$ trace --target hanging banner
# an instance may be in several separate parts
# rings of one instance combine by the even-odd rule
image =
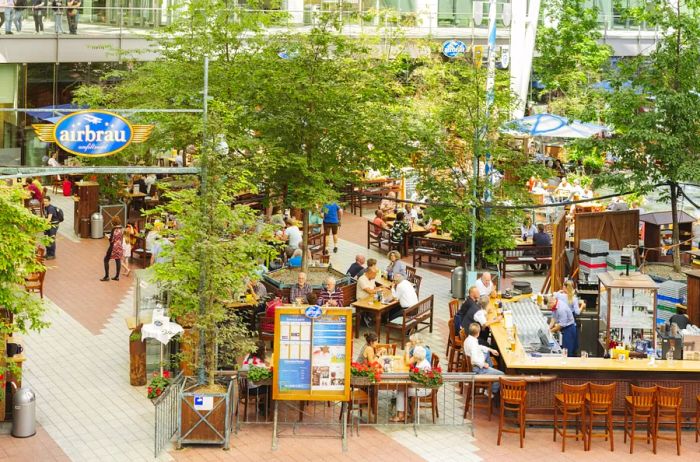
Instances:
[[[273,383],[273,399],[288,400],[347,401],[350,397],[350,365],[352,342],[352,310],[347,308],[293,307],[279,307],[275,313],[275,325]]]
[[[153,129],[154,125],[133,125],[125,118],[117,114],[106,111],[91,110],[75,112],[67,115],[58,120],[55,124],[33,124],[32,126],[39,139],[44,142],[56,143],[58,147],[69,153],[86,157],[103,157],[113,155],[125,149],[132,143],[141,143],[147,140]]]

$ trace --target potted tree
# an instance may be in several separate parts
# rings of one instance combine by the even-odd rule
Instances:
[[[136,326],[130,334],[129,339],[130,374],[130,384],[133,386],[142,386],[146,384],[146,346],[141,335],[141,325]]]
[[[221,380],[217,375],[218,366],[252,349],[253,345],[247,328],[237,315],[226,308],[226,302],[245,292],[246,279],[254,276],[260,260],[270,257],[271,247],[267,244],[273,237],[269,228],[258,226],[257,213],[245,205],[230,206],[237,192],[254,187],[243,180],[244,176],[232,168],[223,154],[204,148],[198,161],[202,174],[201,188],[166,192],[168,202],[152,211],[174,215],[177,226],[163,234],[170,244],[164,242],[161,261],[154,265],[155,278],[170,294],[169,316],[173,319],[187,319],[196,332],[197,344],[185,357],[194,358],[195,376],[185,377],[179,392],[179,427],[177,444],[196,443],[222,444],[227,447],[231,424],[230,419],[233,396],[233,383]],[[221,358],[219,351],[226,351],[228,358]]]

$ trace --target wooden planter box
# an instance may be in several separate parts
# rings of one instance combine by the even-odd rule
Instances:
[[[133,386],[145,386],[147,381],[146,372],[146,343],[141,339],[136,341],[129,339],[129,346],[130,370],[130,384]],[[133,333],[138,332],[140,335],[141,328],[141,324],[131,332]]]
[[[226,391],[221,393],[201,393],[197,391],[198,386],[195,377],[186,377],[179,392],[178,403],[178,418],[177,449],[181,448],[183,444],[209,444],[222,445],[225,450],[229,448],[230,435],[232,428],[232,418],[235,402],[234,397],[235,381],[230,381],[227,386]],[[197,409],[203,404],[211,404],[210,409]],[[202,403],[194,404],[198,399],[202,399]]]

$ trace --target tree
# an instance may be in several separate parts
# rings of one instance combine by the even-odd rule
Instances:
[[[544,7],[546,22],[538,28],[536,43],[536,55],[533,61],[533,67],[536,77],[544,85],[544,89],[551,112],[574,119],[589,120],[597,120],[602,109],[603,91],[594,89],[592,85],[599,82],[612,54],[612,49],[607,45],[601,43],[602,35],[599,30],[598,21],[598,9],[590,6],[583,0],[547,0]]]
[[[605,121],[615,129],[615,136],[609,139],[598,140],[598,144],[618,159],[611,168],[599,181],[613,186],[620,191],[650,192],[662,186],[666,188],[666,198],[670,200],[673,219],[673,262],[675,271],[680,271],[680,261],[678,217],[678,198],[682,182],[695,180],[700,172],[700,96],[697,92],[700,87],[700,19],[697,0],[680,1],[676,3],[657,0],[637,9],[629,10],[630,15],[657,27],[663,33],[652,52],[647,56],[639,56],[621,61],[611,79],[615,91],[606,96],[608,107],[605,113]]]
[[[336,15],[321,15],[311,31],[305,34],[285,34],[269,37],[266,45],[240,59],[240,78],[246,81],[239,94],[241,109],[238,118],[241,130],[249,129],[255,132],[249,150],[250,168],[267,190],[283,194],[287,206],[304,209],[303,235],[305,247],[308,239],[308,211],[315,206],[337,200],[340,192],[349,184],[357,180],[361,171],[370,168],[385,169],[392,165],[402,166],[409,148],[407,131],[403,130],[406,118],[403,101],[391,67],[384,61],[373,59],[370,48],[360,40],[348,38],[340,34]],[[304,253],[303,267],[309,264]]]
[[[17,332],[25,334],[31,330],[38,331],[49,326],[43,319],[46,309],[42,300],[24,290],[25,278],[33,273],[45,271],[45,267],[37,261],[36,255],[37,246],[42,240],[37,237],[49,227],[46,220],[31,213],[23,204],[27,192],[19,188],[0,185],[0,339]],[[21,371],[17,368],[12,369],[13,362],[5,366],[4,361],[0,361],[0,376],[6,374],[8,368],[17,376]],[[1,397],[4,390],[0,390]],[[5,355],[4,351],[0,354]]]
[[[421,152],[413,162],[419,176],[418,189],[431,203],[426,212],[429,216],[441,220],[443,228],[450,231],[456,239],[466,241],[470,239],[473,220],[472,209],[477,208],[476,225],[477,256],[481,264],[496,263],[500,257],[499,249],[514,247],[513,232],[519,213],[504,209],[488,209],[488,205],[502,204],[506,200],[521,202],[527,200],[522,185],[527,177],[536,173],[537,168],[524,159],[522,153],[510,150],[505,139],[499,135],[499,130],[508,119],[513,100],[506,77],[501,73],[497,74],[494,102],[490,111],[486,111],[486,71],[464,60],[444,61],[436,54],[421,60],[422,65],[416,67],[409,81],[416,91],[414,102]],[[495,176],[485,177],[481,166],[487,151],[491,154],[494,167],[502,172],[508,170],[508,176],[497,181]],[[487,205],[484,199],[487,188],[491,191],[492,198]],[[479,176],[474,178],[474,160],[476,156]]]
[[[170,294],[170,315],[174,317],[194,316],[197,327],[204,339],[204,352],[200,352],[200,358],[205,358],[204,363],[199,363],[200,381],[205,370],[207,384],[212,386],[220,358],[216,357],[218,348],[225,346],[229,356],[226,362],[234,362],[236,357],[254,349],[249,333],[234,313],[226,308],[226,302],[233,300],[236,295],[244,294],[247,280],[256,278],[260,263],[271,256],[272,248],[268,243],[273,240],[271,229],[259,225],[256,212],[246,206],[230,206],[236,194],[250,186],[245,179],[248,175],[238,174],[238,167],[232,167],[225,155],[211,151],[199,158],[207,165],[199,165],[207,170],[206,188],[166,192],[166,203],[158,207],[151,213],[158,215],[166,213],[175,217],[178,225],[169,232],[173,245],[164,248],[165,261],[154,265],[156,278]]]

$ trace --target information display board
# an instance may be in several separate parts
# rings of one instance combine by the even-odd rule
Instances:
[[[281,307],[276,309],[275,316],[273,399],[282,400],[348,401],[350,397],[350,370],[352,339],[352,310],[348,308],[323,308],[320,314],[306,307]]]

